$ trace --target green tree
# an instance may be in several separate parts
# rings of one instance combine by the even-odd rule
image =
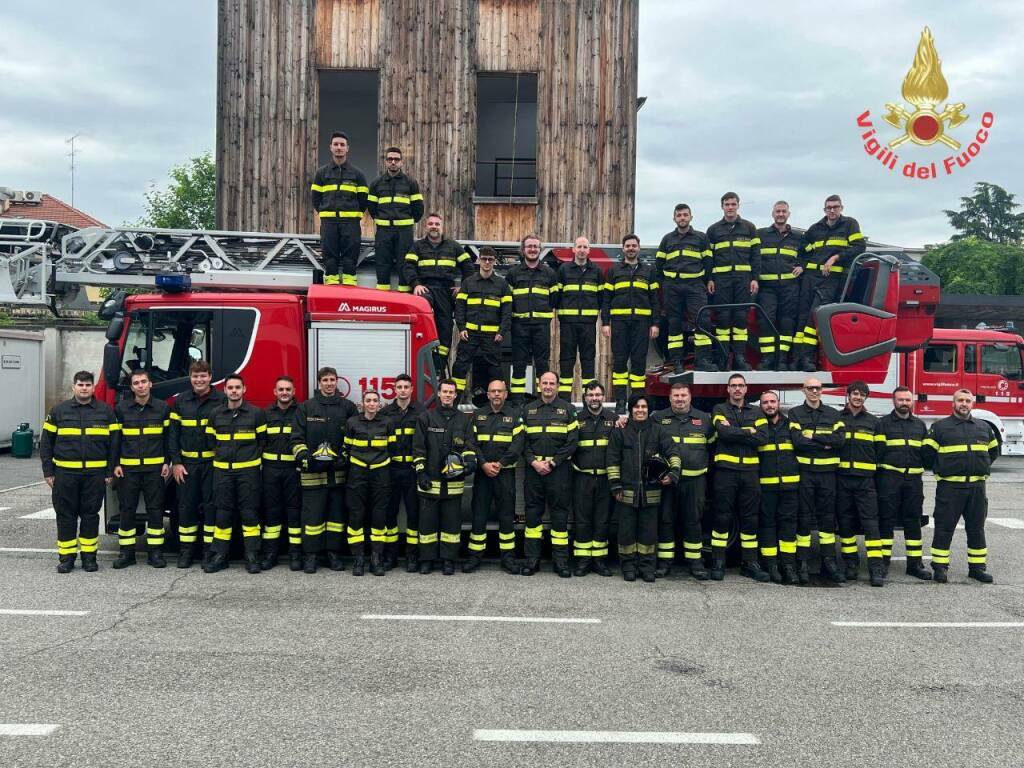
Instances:
[[[145,194],[146,212],[139,222],[141,226],[182,229],[214,229],[215,222],[216,169],[210,152],[170,169],[170,182],[165,189],[152,188]]]
[[[973,238],[990,242],[1019,245],[1024,239],[1024,214],[1014,213],[1021,205],[1015,202],[1015,195],[996,185],[985,182],[977,182],[975,186],[975,194],[969,197],[962,197],[960,211],[944,210],[952,227],[959,232],[950,239],[956,241]]]
[[[957,294],[1016,295],[1024,294],[1024,248],[1012,245],[988,242],[975,237],[967,237],[943,245],[929,248],[922,258],[922,263],[937,274],[941,280],[943,292]]]

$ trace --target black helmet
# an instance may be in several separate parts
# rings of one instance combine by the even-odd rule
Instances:
[[[457,479],[463,477],[465,473],[465,465],[461,456],[456,453],[449,453],[446,457],[444,465],[442,469],[442,475],[444,479],[449,480]]]
[[[670,468],[668,462],[657,453],[646,460],[643,466],[643,472],[644,482],[652,484],[659,483],[668,472]]]

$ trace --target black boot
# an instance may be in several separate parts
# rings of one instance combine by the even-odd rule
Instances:
[[[123,569],[135,565],[137,561],[134,546],[122,546],[120,550],[117,558],[111,566],[116,570]]]
[[[744,561],[741,566],[740,575],[753,579],[757,582],[764,583],[770,580],[769,573],[762,569],[760,565],[757,561],[752,560],[750,561]]]
[[[992,575],[987,572],[985,565],[969,565],[968,577],[984,584],[990,584],[994,582]],[[83,555],[83,569],[85,566],[85,555]]]
[[[434,568],[434,564],[432,560],[423,560],[419,562],[419,573],[422,575],[427,575],[433,572]]]
[[[73,554],[69,555],[59,555],[59,561],[56,571],[60,574],[67,574],[72,572],[75,563],[76,555]]]
[[[314,574],[317,572],[318,564],[318,556],[314,553],[306,553],[303,558],[303,569],[305,574]]]
[[[569,566],[568,559],[564,556],[559,557],[553,561],[553,571],[561,578],[571,578],[572,572]]]
[[[845,579],[852,582],[857,581],[859,572],[859,556],[855,554],[848,554],[843,555],[844,569],[844,573]]]
[[[303,556],[301,551],[297,546],[293,545],[289,552],[289,571],[296,572],[303,570]]]
[[[352,576],[363,576],[365,572],[365,560],[363,555],[356,555],[353,560],[352,569]],[[333,562],[330,566],[332,570],[342,570],[342,568],[333,568]],[[336,556],[337,558],[337,553],[328,553]]]
[[[786,353],[780,352],[777,356],[775,362],[775,369],[779,371],[786,371],[790,370],[790,367],[786,360]]]
[[[840,570],[834,557],[824,556],[821,561],[821,577],[832,582],[837,585],[845,584],[846,580],[843,574]]]
[[[798,362],[794,363],[793,370],[801,370],[805,372],[815,372],[818,368],[815,353],[802,353],[799,358]]]
[[[697,558],[689,561],[689,570],[691,575],[698,581],[705,581],[709,579],[709,574],[704,565],[702,558]]]
[[[86,572],[94,572],[98,571],[98,565],[95,551],[88,553],[83,552],[81,555],[82,570]],[[991,577],[989,577],[989,582],[991,582]]]
[[[807,560],[802,559],[797,562],[796,573],[799,585],[803,585],[805,586],[810,584],[809,566]]]
[[[676,360],[672,362],[673,370],[673,375],[679,375],[684,373],[685,369],[681,360]]]
[[[393,570],[397,563],[397,544],[393,543],[389,543],[385,545],[382,562],[385,571]]]
[[[211,550],[209,558],[203,568],[204,572],[210,574],[215,573],[228,568],[229,564],[226,555],[220,553],[214,552]]]
[[[507,554],[501,557],[501,567],[504,572],[513,575],[520,575],[520,567],[514,556],[515,555]]]
[[[525,560],[521,569],[520,574],[524,576],[531,576],[536,574],[539,570],[539,561],[534,558],[529,558]]]
[[[576,564],[573,573],[574,576],[579,577],[585,577],[590,571],[592,566],[591,557],[587,556],[588,557],[577,557]]]
[[[655,571],[650,569],[643,569],[640,574],[643,581],[647,583],[652,583],[656,582],[657,577]]]
[[[592,570],[601,577],[609,577],[613,575],[611,570],[607,565],[604,557],[594,557],[592,564]]]
[[[151,567],[159,569],[165,568],[167,564],[160,548],[158,547],[151,547],[147,554],[147,562]]]
[[[407,551],[406,562],[406,567],[405,569],[407,573],[416,573],[419,569],[419,564],[418,553],[415,548],[415,546],[409,546]]]
[[[774,557],[766,558],[765,569],[769,576],[771,582],[779,584],[783,583],[782,574],[777,559]]]
[[[386,570],[384,566],[382,554],[378,552],[371,552],[370,561],[370,567],[372,575],[377,576],[386,576]]]
[[[772,353],[765,353],[762,357],[757,367],[757,370],[762,371],[769,371],[776,370],[776,355]]]
[[[631,582],[635,582],[637,577],[637,572],[635,567],[632,563],[627,565],[623,566],[622,573],[624,581]]]
[[[481,564],[480,558],[476,556],[469,556],[462,566],[461,569],[463,573],[472,573],[478,570]]]
[[[883,587],[885,582],[884,570],[882,562],[876,562],[877,558],[872,558],[868,565],[870,585],[873,587]]]
[[[269,540],[264,543],[264,547],[260,562],[260,567],[262,571],[268,571],[274,568],[278,563],[278,552],[279,544],[277,540]]]
[[[695,357],[695,362],[694,369],[697,371],[708,372],[712,372],[720,370],[718,366],[707,352],[697,353]]]
[[[253,575],[261,573],[261,567],[259,561],[259,556],[257,551],[247,551],[245,553],[245,566],[246,572]]]
[[[442,560],[442,575],[446,576],[450,576],[455,574],[455,564],[453,560],[447,559]]]
[[[733,353],[733,369],[739,371],[749,371],[753,369],[745,357],[745,353],[741,351]]]
[[[944,584],[948,582],[948,566],[946,565],[933,563],[933,578],[936,583]]]
[[[921,557],[912,557],[908,556],[906,570],[907,575],[910,575],[922,580],[931,580],[932,576],[931,572],[923,566]]]
[[[668,577],[671,573],[672,560],[668,558],[658,558],[654,574],[658,578],[663,578]]]
[[[204,571],[209,564],[211,559],[213,556],[213,551],[210,545],[205,544],[203,545],[201,565]]]
[[[181,543],[177,563],[177,567],[181,569],[186,569],[191,568],[194,562],[194,544],[190,542],[188,543]]]
[[[882,565],[882,572],[884,578],[888,578],[891,561],[891,556],[883,555],[881,559]]]
[[[796,567],[791,563],[783,563],[781,566],[782,583],[788,585],[794,585],[800,582]]]
[[[617,415],[626,415],[627,411],[627,400],[624,396],[619,396],[616,400],[615,411]]]
[[[721,581],[724,580],[725,570],[725,562],[724,558],[713,557],[712,564],[709,572],[709,576],[711,580]]]
[[[334,551],[327,551],[327,563],[330,570],[335,571],[343,571],[345,568],[344,562],[339,553]],[[362,561],[362,557],[356,557],[357,560]]]

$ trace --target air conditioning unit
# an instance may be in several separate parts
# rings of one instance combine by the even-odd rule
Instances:
[[[43,193],[40,191],[24,191],[22,194],[22,201],[29,203],[37,203],[42,202]]]

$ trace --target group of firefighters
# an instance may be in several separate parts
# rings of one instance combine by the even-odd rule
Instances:
[[[275,382],[275,402],[264,410],[248,403],[241,375],[227,375],[222,392],[212,387],[210,365],[199,360],[190,367],[191,388],[169,404],[152,397],[150,376],[142,369],[130,373],[131,396],[112,408],[94,398],[92,374],[76,373],[72,398],[56,406],[45,419],[40,451],[57,518],[59,573],[72,572],[79,551],[83,570],[96,571],[100,509],[107,485],[116,484],[120,507],[118,569],[135,565],[138,499],[145,499],[148,563],[163,568],[165,493],[169,481],[177,485],[179,568],[191,568],[201,538],[204,571],[212,573],[228,567],[229,545],[239,523],[248,573],[274,568],[286,527],[290,568],[314,574],[321,563],[340,572],[346,543],[354,576],[370,571],[381,577],[399,561],[399,509],[404,506],[406,571],[453,574],[463,545],[462,512],[468,479],[472,478],[472,520],[462,572],[478,570],[487,547],[488,520],[495,514],[501,569],[512,574],[533,575],[539,570],[546,512],[553,567],[558,576],[612,575],[607,563],[611,523],[617,527],[617,553],[624,579],[652,581],[671,572],[681,540],[683,560],[696,580],[723,580],[731,530],[738,519],[743,575],[764,583],[808,584],[812,530],[818,530],[822,579],[837,585],[859,576],[859,535],[863,535],[871,586],[885,585],[896,527],[903,527],[908,574],[924,580],[934,577],[922,564],[923,471],[930,467],[938,481],[931,555],[935,581],[946,582],[953,534],[961,517],[966,527],[969,576],[989,584],[984,526],[987,509],[985,483],[1000,448],[986,422],[972,417],[973,394],[957,390],[951,415],[927,428],[911,411],[913,395],[906,387],[895,389],[891,414],[879,419],[864,409],[869,387],[858,381],[847,387],[847,405],[840,411],[822,403],[822,382],[810,377],[803,383],[804,402],[782,414],[776,392],[764,392],[757,406],[748,402],[745,376],[736,372],[728,378],[728,399],[709,414],[695,408],[687,384],[672,383],[669,407],[654,413],[647,395],[633,394],[623,417],[605,406],[605,391],[598,381],[587,382],[580,410],[559,396],[559,378],[551,371],[541,374],[539,397],[516,408],[501,377],[488,382],[488,404],[471,412],[457,407],[458,385],[450,378],[439,382],[436,407],[427,409],[413,399],[413,381],[403,373],[396,378],[394,402],[383,408],[378,392],[364,392],[360,408],[337,392],[338,372],[326,366],[318,371],[316,394],[297,405],[293,380],[284,375]],[[516,557],[516,471],[522,464],[525,501],[522,558]],[[710,519],[711,568],[705,568],[703,519]]]
[[[527,395],[527,365],[539,374],[548,368],[552,319],[559,321],[559,393],[569,396],[578,356],[582,383],[594,380],[597,324],[610,342],[613,361],[612,388],[618,411],[624,414],[627,395],[644,392],[648,345],[667,325],[666,360],[680,374],[689,351],[696,371],[751,370],[745,352],[755,340],[762,370],[817,370],[817,332],[814,319],[816,307],[839,300],[855,259],[867,244],[856,220],[845,216],[839,195],[830,195],[824,202],[824,217],[800,234],[789,225],[790,207],[784,200],[773,204],[771,226],[759,229],[739,215],[739,195],[730,191],[721,196],[722,217],[703,232],[693,229],[691,208],[682,202],[673,209],[674,229],[661,239],[654,265],[639,262],[640,240],[634,233],[622,238],[622,260],[606,272],[589,260],[590,241],[581,235],[574,241],[573,258],[553,269],[541,260],[542,241],[533,234],[521,238],[521,260],[503,277],[495,274],[496,251],[481,247],[477,266],[460,244],[445,235],[442,215],[427,213],[424,237],[414,241],[413,230],[425,211],[419,184],[403,172],[401,149],[387,148],[384,173],[368,185],[362,171],[349,163],[347,135],[336,131],[331,138],[331,161],[317,170],[312,185],[312,202],[320,218],[326,284],[355,284],[362,212],[368,210],[377,226],[374,247],[378,289],[391,290],[392,271],[398,274],[397,289],[426,297],[433,307],[439,336],[438,370],[448,370],[449,345],[457,328],[460,342],[450,374],[462,393],[470,370],[479,387],[499,375],[501,341],[510,337],[514,369],[509,383],[512,402],[521,405]],[[757,339],[750,339],[747,320],[754,302],[760,306]]]

